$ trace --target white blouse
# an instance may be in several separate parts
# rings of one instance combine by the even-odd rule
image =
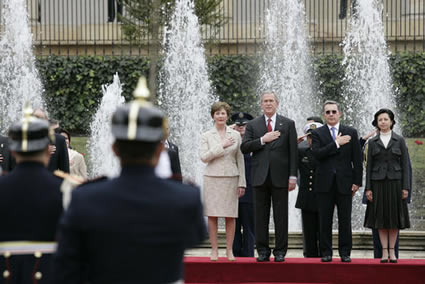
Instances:
[[[392,133],[391,129],[390,131],[386,133],[382,133],[381,131],[380,136],[380,138],[386,149],[391,138]]]

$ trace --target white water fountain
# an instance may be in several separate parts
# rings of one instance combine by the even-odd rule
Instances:
[[[111,177],[119,176],[120,168],[119,160],[112,151],[112,144],[114,140],[111,130],[111,123],[112,115],[119,106],[125,104],[125,99],[122,95],[122,86],[120,82],[118,74],[115,74],[113,78],[113,83],[109,85],[102,85],[103,97],[98,109],[91,124],[90,123],[91,135],[88,144],[88,148],[90,156],[90,176],[93,178],[104,175]]]
[[[344,80],[345,87],[343,96],[345,108],[343,114],[348,124],[353,125],[357,129],[360,136],[369,132],[374,128],[371,124],[375,112],[381,108],[387,108],[391,109],[396,113],[396,106],[394,98],[393,84],[388,59],[389,53],[384,35],[384,28],[382,20],[383,2],[376,0],[356,0],[356,14],[352,15],[349,22],[349,30],[346,35],[344,41],[344,58],[343,63],[346,69]],[[363,224],[365,208],[362,204],[362,198],[363,190],[359,190],[361,191],[354,197],[352,221],[353,230],[364,230]],[[394,130],[400,133],[399,129]]]
[[[209,114],[211,106],[216,100],[208,76],[206,63],[198,19],[194,12],[194,4],[192,0],[177,0],[171,21],[165,32],[164,42],[165,58],[163,66],[160,72],[160,84],[158,102],[161,108],[165,110],[169,120],[170,130],[170,139],[179,146],[180,157],[183,179],[201,185],[204,166],[200,159],[199,152],[201,133],[212,127],[212,120]]]
[[[356,0],[356,14],[351,17],[349,23],[349,30],[346,35],[343,44],[344,57],[343,64],[346,69],[344,80],[345,84],[344,95],[346,108],[344,111],[344,117],[349,119],[353,126],[359,131],[360,136],[373,129],[371,122],[376,111],[381,108],[388,108],[395,111],[396,105],[394,99],[393,83],[388,61],[389,53],[384,34],[384,28],[382,20],[383,5],[382,1],[374,0]]]
[[[38,72],[35,66],[35,59],[32,47],[32,35],[29,26],[26,5],[26,0],[3,0],[2,13],[2,29],[0,43],[0,104],[2,107],[0,109],[0,130],[2,134],[6,133],[10,125],[22,117],[22,112],[25,102],[30,102],[33,109],[43,108],[43,104],[42,95],[43,89]]]
[[[278,113],[294,120],[299,134],[302,134],[302,129],[306,122],[306,118],[312,116],[320,114],[319,100],[316,96],[312,63],[310,53],[310,47],[308,42],[305,18],[305,10],[303,2],[298,0],[276,0],[271,2],[266,15],[266,38],[263,62],[261,68],[261,78],[259,84],[259,93],[268,90],[274,90],[280,101]],[[289,231],[301,231],[300,210],[294,210],[298,189],[289,193]]]

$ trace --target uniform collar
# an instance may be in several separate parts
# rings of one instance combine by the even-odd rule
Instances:
[[[154,169],[152,166],[144,165],[127,165],[123,166],[121,171],[121,175],[147,175],[151,174],[154,175]]]

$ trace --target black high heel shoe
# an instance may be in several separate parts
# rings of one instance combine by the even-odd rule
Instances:
[[[380,261],[380,263],[388,263],[389,259],[389,257],[388,248],[382,248],[382,254],[384,257],[384,252],[386,249],[388,256],[387,258],[382,257]]]
[[[397,258],[393,259],[390,257],[389,262],[392,263],[397,263],[398,262]],[[394,248],[389,248],[389,250],[394,250]]]

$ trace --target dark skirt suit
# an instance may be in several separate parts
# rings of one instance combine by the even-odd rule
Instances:
[[[372,190],[373,196],[372,202],[368,201],[365,219],[364,226],[374,229],[401,229],[410,228],[410,223],[407,205],[407,199],[402,199],[402,189],[409,190],[408,169],[408,155],[407,148],[404,138],[393,132],[386,149],[382,142],[379,134],[370,139],[368,149],[366,175],[366,186],[365,190]]]

